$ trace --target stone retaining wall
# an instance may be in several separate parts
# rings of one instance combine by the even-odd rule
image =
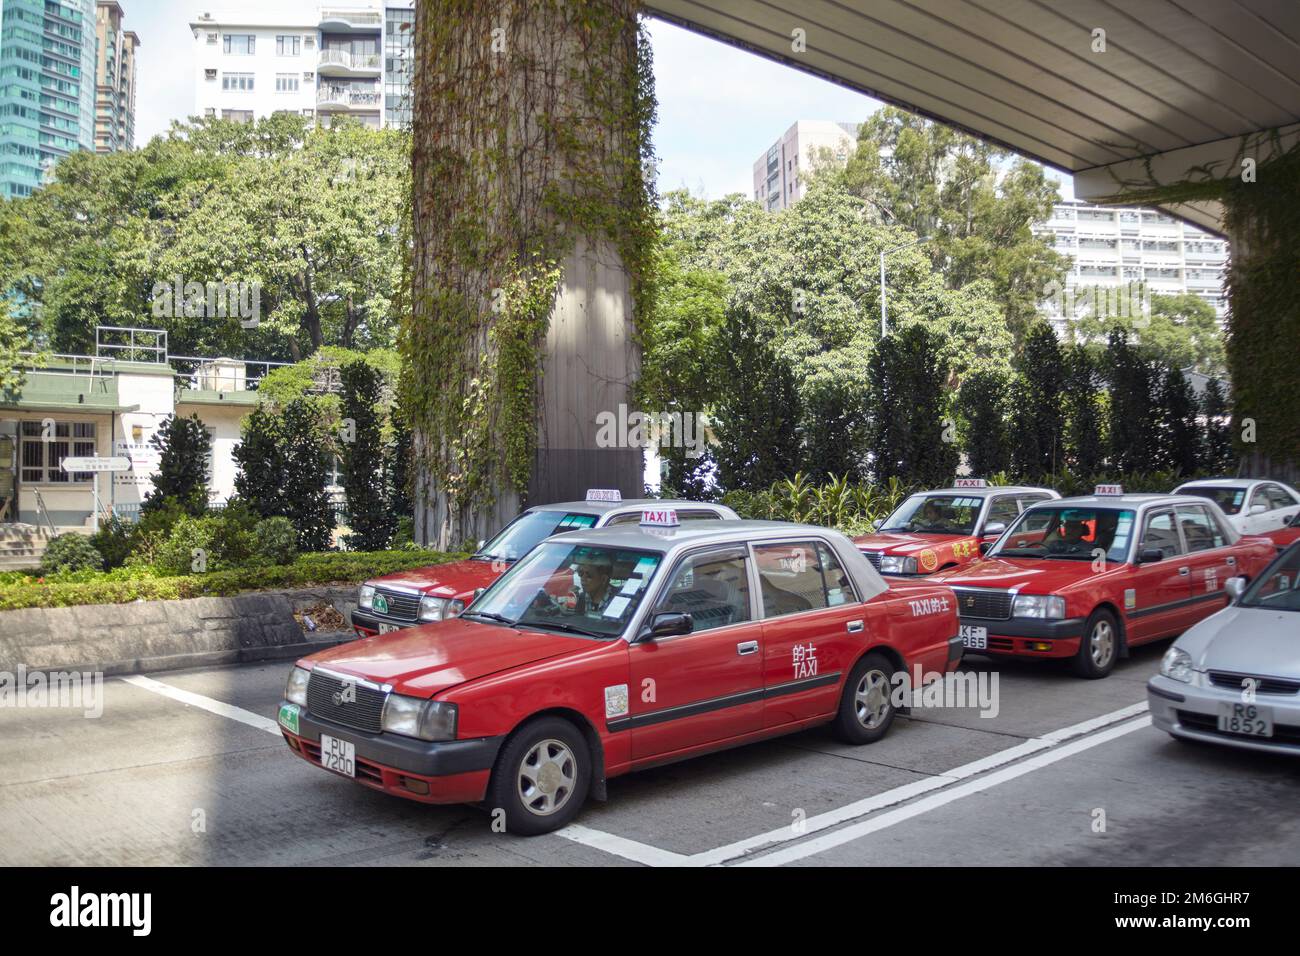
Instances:
[[[255,592],[231,597],[213,597],[107,605],[25,609],[0,612],[0,671],[13,673],[21,663],[29,670],[72,670],[124,674],[247,661],[292,658],[354,638],[350,629],[306,631],[293,614],[320,604],[331,604],[349,624],[356,587],[318,587],[280,591]]]

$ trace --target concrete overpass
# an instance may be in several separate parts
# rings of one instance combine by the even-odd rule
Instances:
[[[949,124],[1074,175],[1076,196],[1098,202],[1118,195],[1123,183],[1176,182],[1193,170],[1210,169],[1217,175],[1236,175],[1245,154],[1260,164],[1300,138],[1300,3],[1291,0],[829,0],[648,0],[646,7],[655,16]],[[1212,201],[1165,206],[1173,214],[1220,233],[1224,211]]]

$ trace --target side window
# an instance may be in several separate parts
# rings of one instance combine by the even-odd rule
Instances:
[[[1022,495],[1019,499],[1020,507],[1022,511],[1027,509],[1034,504],[1044,501],[1051,500],[1050,496],[1041,494],[1032,494],[1030,495]]]
[[[604,526],[607,527],[639,523],[641,517],[639,513],[629,513],[615,516],[608,521]]]
[[[1273,508],[1277,509],[1293,507],[1297,503],[1290,493],[1281,487],[1274,485],[1268,486],[1268,493]]]
[[[1158,549],[1166,559],[1183,553],[1177,529],[1174,524],[1174,515],[1172,511],[1160,511],[1147,516],[1138,550]]]
[[[1267,490],[1267,486],[1260,486],[1251,495],[1248,508],[1247,513],[1254,508],[1261,505],[1267,510],[1271,509]]]
[[[733,548],[722,552],[715,551],[687,557],[676,569],[665,593],[656,609],[656,613],[690,613],[693,619],[693,630],[697,632],[751,620],[748,559],[744,553]]]
[[[835,556],[823,543],[806,541],[755,546],[754,550],[762,591],[764,615],[769,618],[839,605],[854,600],[854,594],[846,574]]]
[[[1211,515],[1203,507],[1187,507],[1181,506],[1177,509],[1179,522],[1190,553],[1225,546],[1226,539]]]
[[[995,498],[991,502],[985,524],[998,522],[1008,525],[1019,515],[1020,511],[1016,496],[1002,496]]]
[[[719,513],[706,509],[695,509],[687,511],[680,510],[677,512],[679,521],[710,520],[716,520],[720,518]]]

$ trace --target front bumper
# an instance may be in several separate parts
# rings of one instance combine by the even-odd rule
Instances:
[[[1300,695],[1256,694],[1256,704],[1272,710],[1274,735],[1270,739],[1229,733],[1216,729],[1220,704],[1241,702],[1240,692],[1224,688],[1183,683],[1157,674],[1147,682],[1148,702],[1153,726],[1177,737],[1254,751],[1281,753],[1300,756]]]
[[[366,637],[375,635],[379,633],[381,624],[400,629],[414,627],[422,622],[387,617],[359,607],[352,609],[351,616],[353,628],[360,637]]]
[[[987,630],[987,649],[967,649],[971,652],[1044,658],[1069,658],[1075,656],[1084,633],[1086,621],[1082,618],[1069,618],[1061,620],[1048,620],[1021,618],[1002,620],[982,619],[962,616],[960,620],[961,625],[982,627]]]
[[[320,767],[320,733],[353,743],[356,749],[356,782],[402,797],[429,803],[453,803],[476,802],[482,799],[504,737],[428,742],[389,733],[372,734],[319,718],[298,705],[298,730],[294,732],[281,721],[279,727],[289,747],[300,756]]]

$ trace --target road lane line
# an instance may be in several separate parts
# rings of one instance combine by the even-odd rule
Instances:
[[[788,826],[691,856],[688,863],[693,866],[707,866],[729,861],[749,854],[760,848],[775,844],[800,840],[810,834],[912,799],[1054,747],[1066,741],[1146,712],[1148,705],[1145,701],[1037,737],[936,775],[891,789],[844,806],[806,819],[799,833]]]
[[[282,736],[277,722],[266,717],[247,710],[140,675],[120,678],[125,683],[233,720],[270,733],[278,737]]]
[[[741,866],[778,866],[826,851],[896,825],[964,798],[1033,772],[1100,745],[1151,725],[1150,716],[1144,716],[1069,743],[1062,744],[1020,763],[846,828],[737,864]]]
[[[634,862],[656,867],[688,865],[692,860],[688,856],[665,850],[602,831],[596,830],[577,824],[570,824],[554,833],[570,840]]]

